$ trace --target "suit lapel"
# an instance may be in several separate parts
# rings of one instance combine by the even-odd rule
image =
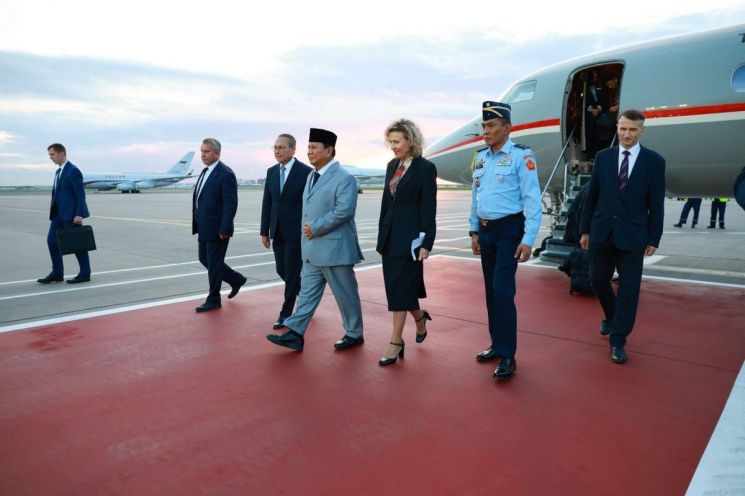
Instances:
[[[407,184],[411,182],[417,171],[420,159],[418,158],[414,158],[406,171],[399,181],[396,187],[397,195],[401,188],[405,188]]]
[[[336,172],[339,167],[339,163],[335,162],[334,164],[330,166],[328,170],[324,172],[318,180],[313,186],[308,193],[308,197],[312,196],[315,192],[319,190],[325,184],[331,180],[332,176]]]

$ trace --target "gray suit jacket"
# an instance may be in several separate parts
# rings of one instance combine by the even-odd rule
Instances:
[[[355,179],[336,162],[329,167],[311,189],[313,173],[308,175],[303,195],[303,225],[310,224],[314,234],[314,238],[310,240],[303,235],[301,239],[302,258],[304,262],[319,266],[353,265],[363,260],[354,219],[357,201],[357,184]]]

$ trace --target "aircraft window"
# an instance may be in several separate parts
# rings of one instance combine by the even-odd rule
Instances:
[[[744,65],[737,68],[734,72],[732,78],[732,87],[734,91],[739,92],[745,92],[745,65]]]
[[[534,95],[537,81],[533,80],[517,84],[508,92],[504,99],[504,103],[514,103],[532,100]]]

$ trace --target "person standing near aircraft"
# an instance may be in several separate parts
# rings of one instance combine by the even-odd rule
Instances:
[[[58,167],[54,179],[49,217],[50,223],[47,239],[47,243],[52,263],[52,271],[45,277],[36,280],[42,284],[48,284],[54,282],[61,282],[64,277],[63,259],[58,246],[56,237],[58,229],[71,227],[75,225],[82,225],[84,218],[90,217],[85,197],[82,173],[76,166],[67,160],[65,147],[61,144],[55,143],[46,148],[50,158]],[[80,268],[78,274],[73,278],[67,280],[68,285],[90,281],[91,271],[88,251],[75,253]]]
[[[302,262],[300,241],[301,235],[302,199],[304,187],[308,176],[312,170],[309,166],[295,159],[296,141],[291,134],[280,134],[275,141],[273,149],[275,158],[279,162],[267,170],[262,206],[260,233],[262,243],[266,249],[273,247],[277,273],[285,283],[284,300],[277,320],[273,325],[274,330],[284,327],[284,320],[292,314],[300,287]]]
[[[484,278],[489,329],[491,344],[486,350],[475,356],[477,361],[484,362],[502,358],[493,375],[496,379],[509,378],[516,371],[517,322],[517,312],[514,300],[516,289],[515,279],[518,262],[528,261],[541,221],[541,193],[537,175],[537,167],[533,151],[523,145],[515,144],[509,137],[511,129],[511,108],[509,104],[487,101],[482,106],[484,142],[489,146],[479,151],[474,163],[471,210],[469,219],[471,243],[473,254],[481,256]]]
[[[205,302],[195,308],[196,312],[207,312],[221,307],[220,289],[223,280],[232,287],[227,298],[233,298],[247,281],[246,277],[230,268],[224,261],[230,238],[234,232],[234,217],[237,211],[238,202],[237,193],[237,180],[232,170],[219,160],[221,152],[221,144],[217,139],[209,138],[203,140],[201,147],[201,160],[205,166],[196,183],[193,195],[192,234],[198,234],[198,252],[200,262],[208,269],[209,293]]]
[[[295,313],[283,321],[288,331],[281,335],[267,335],[267,339],[274,344],[302,352],[304,345],[304,337],[308,324],[320,303],[327,281],[335,297],[342,317],[345,335],[333,345],[339,351],[363,344],[363,323],[357,283],[353,267],[363,259],[354,219],[357,205],[357,181],[335,160],[337,135],[332,132],[322,129],[310,128],[308,158],[315,171],[308,175],[303,195],[301,252],[303,262],[301,288]]]
[[[384,282],[389,310],[393,315],[393,329],[387,352],[379,361],[380,366],[391,365],[404,356],[404,343],[402,335],[407,315],[410,312],[416,323],[416,343],[422,343],[427,335],[426,320],[432,320],[428,312],[420,309],[419,298],[426,298],[423,274],[423,261],[428,258],[434,242],[436,231],[436,215],[437,173],[435,165],[422,157],[424,139],[420,130],[411,120],[399,119],[387,127],[385,134],[386,141],[396,157],[388,163],[384,190],[382,196],[377,245],[376,249],[382,256]],[[420,233],[423,233],[416,260],[412,259],[411,242],[420,238]]]
[[[711,207],[710,224],[706,227],[709,229],[713,229],[716,227],[717,217],[718,215],[719,226],[721,229],[725,229],[724,220],[725,213],[728,200],[727,196],[722,198],[715,198],[712,200]]]
[[[693,216],[691,228],[695,228],[698,221],[700,209],[702,202],[702,198],[698,197],[688,197],[683,207],[680,217],[679,222],[673,226],[680,228],[687,222],[688,215],[691,209],[693,210]]]
[[[665,159],[657,153],[640,145],[639,140],[644,131],[645,116],[638,110],[630,109],[621,113],[616,127],[620,145],[600,151],[593,166],[588,194],[582,216],[580,245],[584,249],[590,249],[592,286],[601,304],[605,317],[601,324],[601,335],[608,335],[612,362],[622,364],[627,361],[625,345],[634,325],[638,303],[644,256],[652,256],[659,245],[663,230],[665,187]],[[619,276],[619,287],[617,296],[613,291],[610,280],[617,269]]]

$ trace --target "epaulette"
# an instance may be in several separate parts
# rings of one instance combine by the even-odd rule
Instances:
[[[514,142],[514,146],[517,148],[525,150],[530,148],[529,146],[521,144],[515,143]]]
[[[489,149],[488,145],[487,147],[485,147],[481,149],[476,150],[476,153],[479,153],[488,149]]]

